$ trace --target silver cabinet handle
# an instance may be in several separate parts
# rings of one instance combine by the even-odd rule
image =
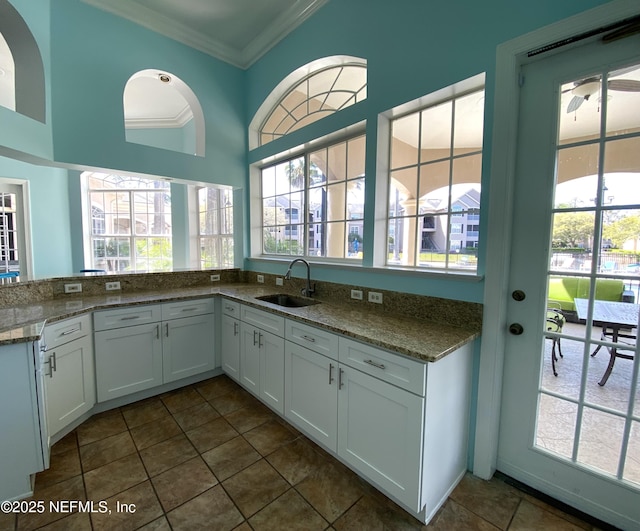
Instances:
[[[253,333],[253,345],[255,346],[257,344],[257,340],[256,338],[257,334],[257,330],[254,330]]]
[[[344,372],[345,371],[341,368],[339,369],[338,386],[340,390],[343,386],[342,376]]]
[[[169,323],[165,323],[166,338],[167,337],[169,337]]]
[[[79,327],[72,329],[61,333],[60,335],[62,336],[66,336],[74,333],[80,331],[81,328]]]
[[[189,308],[183,308],[181,311],[183,312],[187,312],[196,311],[199,309],[196,307],[193,307]]]
[[[262,348],[263,344],[262,342],[263,336],[262,332],[261,334],[260,332],[258,335],[258,347],[261,348]]]
[[[52,372],[58,371],[57,370],[57,362],[56,353],[55,350],[52,354],[51,359],[52,357]]]
[[[229,311],[230,312],[234,312],[235,310],[235,308],[227,305],[225,305],[225,310]]]
[[[234,322],[234,336],[237,336],[238,334],[238,329],[239,327],[238,322]]]
[[[156,338],[159,339],[160,339],[160,325],[158,325],[160,324],[156,325]]]
[[[306,340],[310,342],[314,342],[317,340],[311,336],[303,335],[301,337]]]
[[[50,377],[51,379],[53,376],[53,372],[52,359],[50,356],[49,359],[43,363],[50,365],[49,366],[49,371],[47,374],[45,371],[45,375]]]
[[[363,362],[380,369],[383,370],[387,369],[385,368],[387,367],[383,364],[375,362],[372,360],[362,360],[365,361]]]
[[[333,381],[332,373],[333,369],[333,364],[330,363],[329,366],[329,385],[331,385]]]
[[[119,319],[124,321],[128,320],[132,320],[139,319],[140,317],[139,315],[135,315],[133,316],[123,317]]]

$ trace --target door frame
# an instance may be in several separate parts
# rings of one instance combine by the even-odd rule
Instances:
[[[20,274],[20,281],[33,280],[33,251],[31,233],[30,191],[29,185],[30,183],[26,180],[0,176],[0,185],[4,185],[13,186],[19,189],[17,202],[19,207],[19,214],[17,218],[19,243],[21,248],[19,248]]]
[[[484,297],[484,310],[479,371],[473,468],[474,475],[484,479],[490,479],[496,470],[497,463],[504,355],[507,330],[507,311],[511,241],[511,226],[519,117],[519,68],[527,59],[527,52],[560,40],[568,36],[577,35],[640,14],[636,0],[613,0],[597,7],[508,41],[497,47],[491,163],[491,177],[489,187],[489,205],[501,205],[505,208],[488,208],[488,213]]]

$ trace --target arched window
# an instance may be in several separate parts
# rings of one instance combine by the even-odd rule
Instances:
[[[150,69],[138,72],[129,79],[125,86],[123,100],[126,141],[201,156],[205,155],[205,133],[204,116],[198,99],[188,85],[173,74],[157,70]]]
[[[363,59],[343,56],[336,56],[315,61],[295,71],[282,81],[265,101],[252,122],[250,129],[256,133],[252,135],[252,148],[265,144],[367,98],[367,64]]]

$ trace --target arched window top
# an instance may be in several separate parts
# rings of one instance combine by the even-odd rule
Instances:
[[[365,60],[346,56],[335,56],[318,60],[308,64],[292,73],[282,81],[265,101],[255,116],[250,129],[256,133],[251,140],[251,148],[267,143],[367,98],[367,65]]]
[[[205,128],[204,115],[198,99],[195,94],[185,82],[173,74],[159,70],[147,69],[138,72],[131,76],[125,86],[123,96],[125,135],[127,141],[201,156],[205,156]]]

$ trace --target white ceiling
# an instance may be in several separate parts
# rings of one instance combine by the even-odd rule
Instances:
[[[86,3],[124,18],[241,68],[247,68],[273,46],[330,0],[82,0]]]

